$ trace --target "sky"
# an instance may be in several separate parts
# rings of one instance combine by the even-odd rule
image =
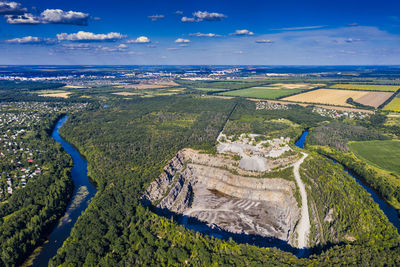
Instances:
[[[264,0],[204,0],[200,1],[180,0],[112,0],[67,0],[16,0],[8,1],[0,0],[0,65],[400,65],[400,0],[363,1],[355,0],[337,0],[333,1],[315,0],[276,1]]]

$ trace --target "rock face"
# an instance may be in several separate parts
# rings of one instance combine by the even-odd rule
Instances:
[[[147,202],[160,208],[167,209],[173,212],[195,218],[206,223],[211,226],[215,226],[232,233],[257,235],[265,237],[274,237],[293,245],[295,241],[294,228],[299,219],[300,213],[294,194],[295,186],[294,182],[278,178],[255,178],[255,172],[242,170],[237,167],[237,162],[223,155],[212,156],[189,149],[185,149],[178,152],[165,168],[163,172],[155,181],[150,184],[142,198]]]

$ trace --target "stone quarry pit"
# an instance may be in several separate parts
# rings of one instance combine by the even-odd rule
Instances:
[[[279,177],[266,178],[265,174],[279,169],[292,168],[302,155],[293,151],[288,145],[290,139],[284,138],[255,142],[256,135],[241,135],[239,140],[233,141],[221,133],[218,138],[217,155],[206,154],[192,149],[184,149],[179,151],[164,168],[162,174],[153,182],[149,186],[142,197],[144,203],[175,214],[182,215],[185,219],[183,224],[189,228],[190,219],[195,219],[205,224],[210,228],[220,229],[229,233],[250,235],[277,239],[286,243],[296,248],[298,235],[296,227],[301,217],[301,212],[295,197],[296,185],[294,178],[285,177],[286,179]]]

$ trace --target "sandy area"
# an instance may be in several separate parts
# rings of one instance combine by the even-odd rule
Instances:
[[[41,94],[38,96],[47,97],[53,97],[68,98],[71,93],[69,92],[63,92],[61,93],[55,93]]]
[[[87,88],[89,87],[81,86],[69,85],[65,85],[67,86],[64,86],[64,88],[79,89]]]
[[[364,105],[372,106],[375,108],[377,108],[382,104],[389,98],[393,95],[393,92],[371,92],[357,99],[355,99],[355,101]]]

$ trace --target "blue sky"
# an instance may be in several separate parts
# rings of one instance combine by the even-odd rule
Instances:
[[[400,1],[383,0],[379,1],[304,1],[214,0],[192,1],[186,0],[104,1],[72,0],[8,1],[0,0],[0,64],[44,64],[48,65],[89,64],[131,65],[150,64],[209,64],[228,65],[232,64],[287,65],[400,65]]]

